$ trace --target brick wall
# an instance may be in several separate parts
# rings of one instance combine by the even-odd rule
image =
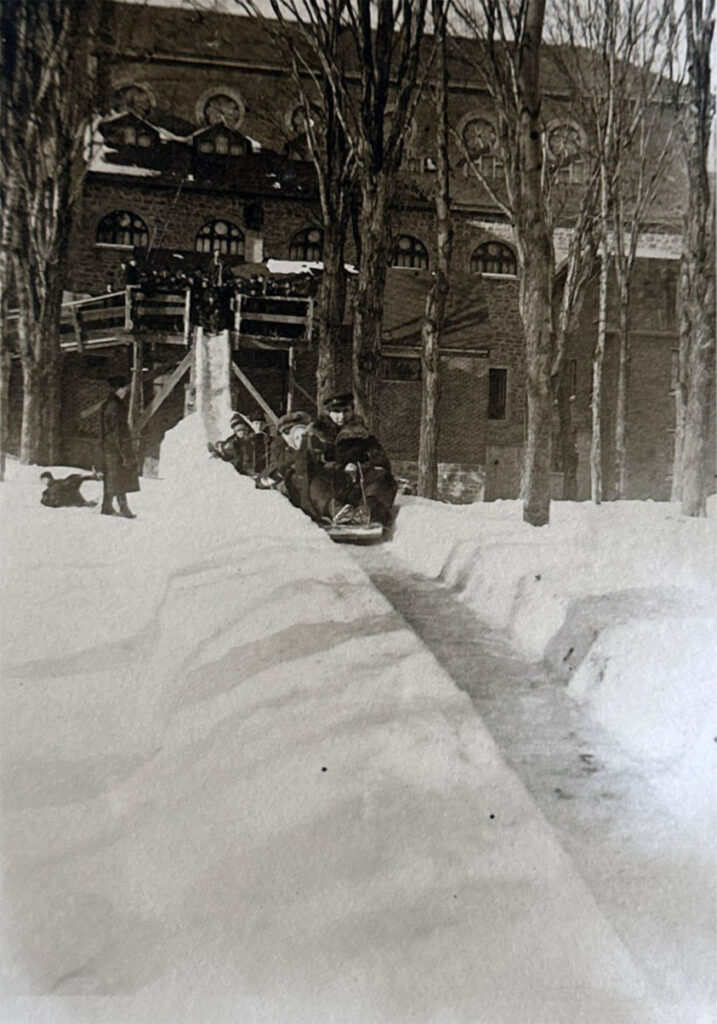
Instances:
[[[204,192],[185,185],[181,190],[146,183],[146,179],[125,179],[96,174],[90,176],[86,185],[78,218],[73,231],[70,253],[68,289],[73,291],[95,293],[103,291],[107,282],[117,275],[120,262],[128,255],[128,248],[95,244],[97,226],[105,215],[119,209],[128,209],[145,220],[153,247],[194,250],[196,234],[208,220],[225,219],[237,224],[244,232],[244,207],[247,197],[216,192]],[[296,200],[266,200],[264,204],[264,258],[288,259],[290,240],[297,231],[313,223],[315,215],[309,203]]]

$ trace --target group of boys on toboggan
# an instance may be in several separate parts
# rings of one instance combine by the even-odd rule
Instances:
[[[397,484],[382,446],[355,411],[352,394],[337,394],[326,400],[317,419],[302,411],[292,411],[278,419],[276,436],[269,435],[265,419],[259,412],[247,417],[235,412],[231,420],[232,434],[226,439],[208,444],[210,454],[232,464],[238,473],[252,477],[257,488],[277,490],[328,532],[334,540],[364,542],[381,539],[392,523]],[[127,503],[127,494],[140,489],[133,444],[127,421],[125,398],[127,387],[125,380],[114,379],[109,383],[113,390],[103,403],[100,412],[103,457],[102,474],[74,474],[58,480],[47,470],[41,475],[45,488],[40,501],[52,508],[95,505],[81,496],[81,484],[94,478],[103,480],[102,514],[136,518]]]
[[[258,488],[278,490],[336,540],[379,540],[391,523],[397,487],[389,461],[380,443],[356,413],[352,394],[337,394],[325,401],[317,419],[302,411],[288,412],[277,421],[277,437],[269,438],[259,423],[237,413],[231,419],[232,435],[225,440],[208,444],[211,454],[231,463],[239,473],[253,477]]]

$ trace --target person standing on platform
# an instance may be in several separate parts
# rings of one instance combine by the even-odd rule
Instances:
[[[101,437],[103,457],[103,494],[101,514],[108,515],[118,514],[126,518],[135,518],[128,505],[126,494],[140,491],[139,479],[133,443],[128,424],[128,411],[124,399],[128,389],[127,381],[123,378],[113,376],[108,383],[113,390],[103,403],[100,412]],[[113,502],[116,498],[119,513],[115,513]]]

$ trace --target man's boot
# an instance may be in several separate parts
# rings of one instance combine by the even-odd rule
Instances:
[[[119,514],[126,518],[136,518],[136,516],[129,508],[126,497],[125,495],[118,495],[117,499],[119,507]]]

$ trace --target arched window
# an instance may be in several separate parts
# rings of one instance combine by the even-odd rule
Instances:
[[[395,240],[392,256],[392,265],[396,267],[423,269],[427,269],[429,264],[428,255],[425,245],[418,239],[412,236],[401,235]]]
[[[195,247],[198,252],[210,253],[218,249],[222,255],[244,256],[244,234],[235,224],[222,220],[215,220],[207,223],[201,228],[196,237]]]
[[[292,237],[289,250],[289,259],[312,262],[322,260],[323,236],[322,231],[316,228],[307,228],[298,232]]]
[[[118,210],[107,215],[99,222],[96,233],[96,243],[119,245],[130,247],[147,245],[149,238],[148,229],[143,219],[130,211]]]
[[[499,242],[490,241],[478,246],[471,256],[470,269],[472,273],[490,273],[516,276],[517,272],[517,263],[515,253],[509,246]]]

